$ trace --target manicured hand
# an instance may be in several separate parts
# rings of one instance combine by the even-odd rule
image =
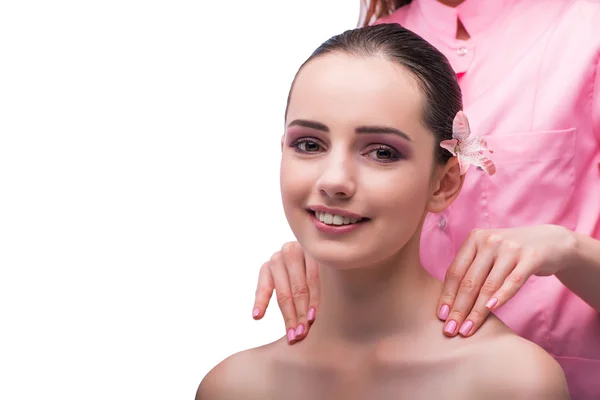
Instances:
[[[297,241],[284,244],[281,250],[273,254],[270,260],[262,265],[260,270],[253,311],[253,317],[258,320],[263,317],[275,289],[279,307],[284,319],[288,341],[292,344],[306,337],[311,323],[315,320],[319,297],[319,279],[317,263],[305,254]]]
[[[563,227],[552,225],[541,225],[531,227],[489,230],[476,230],[471,233],[461,248],[446,274],[442,295],[438,307],[438,317],[446,322],[443,327],[445,336],[454,336],[458,334],[467,337],[473,335],[481,325],[490,312],[499,308],[515,295],[532,275],[543,276],[553,275],[571,265],[576,245],[574,233]]]

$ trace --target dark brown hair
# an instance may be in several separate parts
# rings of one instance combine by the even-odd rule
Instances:
[[[389,15],[399,8],[410,3],[413,0],[361,0],[361,10],[359,20],[359,27],[369,25],[373,22],[381,17]]]
[[[456,75],[445,56],[421,37],[397,24],[380,24],[349,30],[331,38],[319,46],[302,65],[299,70],[313,59],[333,53],[342,53],[357,57],[381,57],[399,65],[414,78],[423,94],[423,124],[435,135],[436,141],[435,155],[438,161],[444,164],[451,157],[450,153],[439,146],[440,141],[452,138],[452,124],[455,116],[462,108],[462,96]],[[288,97],[288,106],[293,87],[293,82]]]

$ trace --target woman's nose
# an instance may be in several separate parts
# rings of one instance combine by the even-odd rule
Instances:
[[[331,155],[327,163],[324,163],[324,168],[317,182],[316,187],[322,195],[332,198],[350,198],[355,194],[356,188],[356,183],[354,179],[352,166],[350,161],[347,156],[339,155]]]

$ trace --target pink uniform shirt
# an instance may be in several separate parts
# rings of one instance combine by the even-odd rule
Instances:
[[[467,173],[462,193],[446,212],[428,215],[423,232],[421,254],[423,266],[441,280],[461,245],[473,229],[518,227],[537,224],[558,224],[600,240],[600,0],[467,0],[455,9],[433,0],[415,0],[379,22],[395,22],[417,33],[444,53],[457,73],[463,93],[465,111],[474,135],[485,136],[498,171],[491,177],[472,166]],[[496,313],[516,333],[540,345],[559,361],[565,372],[573,399],[600,399],[600,314],[564,287],[558,279],[553,277],[531,277],[520,292]],[[465,41],[456,39],[456,18],[461,20],[471,38]]]

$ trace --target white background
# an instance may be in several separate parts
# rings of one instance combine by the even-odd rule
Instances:
[[[299,65],[324,39],[357,25],[359,0],[243,1],[108,0],[49,1],[6,0],[0,3],[0,399],[193,399],[200,380],[212,367],[230,354],[273,341],[286,333],[275,299],[264,321],[255,323],[251,317],[255,286],[260,265],[286,241],[292,239],[280,203],[278,173],[284,108],[289,85]]]

